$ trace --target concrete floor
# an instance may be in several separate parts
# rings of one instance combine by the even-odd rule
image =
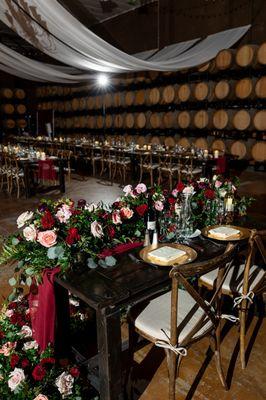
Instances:
[[[266,321],[254,316],[249,326],[247,337],[247,344],[249,356],[247,368],[242,372],[239,360],[238,345],[238,328],[228,323],[224,326],[224,338],[222,344],[222,354],[223,364],[230,388],[227,392],[222,388],[216,372],[214,360],[206,355],[208,347],[208,341],[204,340],[193,345],[182,362],[176,390],[177,399],[184,400],[194,399],[199,400],[266,400],[266,351],[265,347],[266,331]],[[133,378],[136,388],[136,397],[140,400],[167,400],[168,386],[167,368],[163,350],[150,345],[135,353],[136,364],[134,369]],[[55,192],[28,199],[22,198],[18,200],[0,192],[0,235],[5,235],[16,229],[16,218],[21,212],[34,208],[42,197],[58,199],[61,195]],[[74,201],[84,197],[88,202],[96,201],[112,202],[122,192],[116,183],[112,187],[99,184],[96,179],[90,178],[84,181],[74,179],[67,186],[65,197],[71,197]],[[265,182],[266,174],[262,172],[245,171],[241,176],[241,193],[252,195],[257,199],[256,206],[252,209],[253,214],[265,219],[266,186]],[[10,289],[7,282],[13,271],[12,266],[0,266],[0,301],[9,293]]]

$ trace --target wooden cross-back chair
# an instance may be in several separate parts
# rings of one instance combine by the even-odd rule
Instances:
[[[116,165],[117,158],[116,155],[116,151],[115,149],[108,146],[103,146],[101,149],[101,169],[100,176],[103,176],[104,172],[107,172],[108,174],[109,181],[113,184],[113,178]]]
[[[113,177],[114,179],[117,173],[120,175],[120,183],[121,185],[125,185],[126,180],[126,176],[130,169],[131,165],[131,160],[124,148],[118,148],[116,151],[116,161],[114,169]]]
[[[196,165],[196,157],[192,155],[189,155],[185,156],[184,158],[184,156],[179,159],[179,164],[180,162],[179,169],[179,174],[180,178],[184,177],[188,179],[192,179],[196,176],[198,176],[201,174],[202,170],[201,168]]]
[[[254,264],[255,258],[260,255],[265,267],[266,263],[266,249],[265,245],[266,241],[266,230],[260,231],[252,229],[248,244],[248,251],[244,264],[233,266],[230,270],[222,287],[222,294],[230,296],[234,299],[234,307],[238,307],[239,312],[240,330],[240,357],[242,369],[246,368],[245,346],[246,324],[246,318],[249,304],[252,303],[255,295],[260,296],[265,286],[266,270]],[[199,285],[211,290],[215,289],[217,284],[215,275],[217,271],[211,271],[201,276],[199,280]]]
[[[25,188],[24,174],[23,170],[19,167],[18,160],[16,156],[10,156],[9,159],[9,164],[10,166],[8,174],[7,174],[9,182],[8,187],[9,193],[12,194],[13,188],[15,185],[17,192],[17,198],[21,197],[20,196],[21,188]]]
[[[158,169],[159,173],[158,178],[158,185],[162,184],[163,175],[168,175],[169,185],[170,190],[172,190],[173,184],[173,180],[175,177],[175,175],[177,179],[178,166],[176,162],[175,158],[171,152],[170,152],[166,154],[160,154],[159,159],[159,164]]]
[[[132,365],[134,352],[134,348],[138,340],[138,334],[158,346],[164,348],[166,353],[169,376],[169,400],[175,400],[175,384],[179,369],[182,357],[187,355],[188,348],[195,342],[207,336],[210,338],[210,343],[215,355],[217,371],[222,384],[226,390],[227,386],[223,372],[221,363],[220,342],[221,320],[223,317],[229,319],[234,317],[226,315],[223,315],[221,311],[221,288],[231,265],[234,259],[236,247],[230,243],[223,254],[208,261],[189,264],[175,267],[171,270],[170,275],[172,279],[172,290],[155,298],[143,306],[143,304],[133,307],[129,314],[129,366]],[[217,268],[217,286],[215,291],[209,301],[202,297],[189,282],[188,278]],[[129,396],[131,399],[132,395],[131,370],[127,377]],[[183,285],[185,290],[180,289],[179,284]]]
[[[152,151],[143,152],[139,153],[140,160],[139,165],[140,171],[140,175],[139,182],[142,182],[143,174],[146,172],[148,172],[150,176],[150,184],[152,188],[154,184],[154,173],[157,169],[158,171],[159,164],[156,162],[154,162],[154,157]]]

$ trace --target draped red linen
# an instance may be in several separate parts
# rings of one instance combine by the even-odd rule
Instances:
[[[227,164],[226,157],[224,156],[220,156],[217,160],[217,174],[224,174],[226,172]]]
[[[51,159],[48,159],[44,160],[39,160],[38,163],[38,178],[41,180],[49,180],[53,181],[57,179],[57,173],[55,169],[53,160]]]

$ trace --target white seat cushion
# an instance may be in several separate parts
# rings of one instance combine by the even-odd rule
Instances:
[[[230,269],[222,287],[223,292],[227,294],[234,293],[242,293],[244,271],[245,265],[243,264],[239,266],[233,266]],[[249,290],[253,290],[259,283],[261,283],[265,276],[265,271],[259,267],[255,265],[250,267],[249,280]],[[200,277],[199,281],[209,287],[213,287],[215,283],[217,276],[217,269],[211,271],[204,275]]]
[[[163,329],[170,338],[171,298],[171,291],[170,291],[150,301],[143,311],[139,314],[135,320],[135,327],[147,335],[158,340],[166,340],[166,336],[161,329]],[[178,294],[178,316],[177,327],[187,316],[187,320],[179,335],[179,344],[183,341],[192,330],[200,319],[205,313],[197,304],[193,298],[189,295],[187,291],[179,289]],[[206,324],[194,336],[194,338],[207,331],[212,326],[212,322],[208,319],[206,319]],[[194,306],[196,309],[192,310]],[[187,315],[191,312],[191,315]]]

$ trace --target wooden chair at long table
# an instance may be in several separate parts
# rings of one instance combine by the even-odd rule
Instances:
[[[152,151],[146,151],[142,153],[139,153],[140,159],[139,165],[140,171],[139,183],[140,182],[142,182],[143,175],[145,172],[149,173],[150,177],[150,184],[152,188],[154,184],[154,173],[157,169],[158,171],[159,164],[156,162],[155,164],[154,161],[153,155]]]
[[[169,376],[169,400],[175,400],[175,384],[182,358],[187,355],[188,348],[195,342],[207,336],[210,338],[210,343],[215,355],[217,372],[224,388],[227,389],[221,363],[220,342],[221,319],[232,317],[221,313],[221,288],[230,267],[234,259],[236,247],[230,243],[223,254],[207,261],[189,264],[185,266],[177,266],[172,269],[170,273],[172,280],[172,290],[153,299],[147,304],[141,304],[131,308],[129,315],[129,366],[133,364],[134,349],[137,343],[139,335],[165,350],[166,354]],[[188,281],[189,277],[216,269],[217,281],[217,286],[215,292],[208,301],[200,295]],[[128,371],[127,378],[129,397],[133,394],[131,382],[131,372]],[[184,286],[185,290],[179,288],[180,283]]]
[[[173,178],[177,178],[178,166],[174,159],[173,155],[170,153],[166,154],[161,154],[159,157],[159,164],[158,169],[159,173],[158,180],[158,185],[162,184],[163,175],[167,175],[168,177],[170,190],[172,190],[173,184]]]
[[[233,266],[230,270],[226,278],[222,287],[222,294],[230,296],[234,298],[234,308],[238,307],[239,312],[240,330],[240,357],[242,369],[246,367],[245,349],[246,317],[249,304],[252,303],[255,295],[260,296],[265,286],[266,271],[258,266],[254,264],[255,256],[259,253],[265,266],[266,262],[266,250],[265,246],[266,238],[266,230],[262,231],[252,230],[249,240],[248,247],[248,252],[246,257],[245,264]],[[199,285],[211,290],[215,289],[217,284],[216,279],[216,271],[211,271],[199,277]]]

